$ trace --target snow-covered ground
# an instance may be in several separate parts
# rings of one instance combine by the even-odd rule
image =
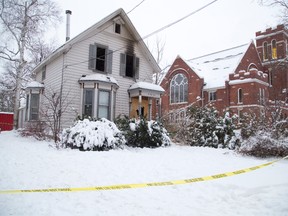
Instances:
[[[50,142],[38,141],[31,138],[22,138],[14,131],[0,133],[0,190],[21,189],[34,189],[96,186],[176,180],[205,176],[246,168],[268,162],[274,159],[258,159],[240,156],[229,150],[182,146],[173,146],[165,148],[151,149],[135,149],[113,150],[106,152],[84,152],[66,149],[59,150],[49,147]],[[59,216],[83,215],[87,216],[106,215],[112,216],[147,215],[164,216],[208,215],[218,216],[218,215],[281,216],[288,215],[288,160],[282,160],[274,164],[254,171],[230,177],[209,181],[180,185],[141,188],[121,190],[75,192],[0,194],[0,215]]]

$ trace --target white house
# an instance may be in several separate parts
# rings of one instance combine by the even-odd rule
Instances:
[[[97,118],[103,117],[112,120],[120,114],[124,114],[134,118],[141,114],[151,119],[151,104],[153,98],[159,98],[164,91],[162,87],[152,84],[152,74],[161,70],[155,60],[129,18],[123,9],[118,9],[74,38],[69,40],[38,65],[34,70],[38,84],[35,82],[27,87],[26,121],[41,120],[42,114],[47,107],[45,100],[53,95],[61,95],[60,106],[66,111],[62,114],[61,121],[61,126],[66,127],[70,126],[78,115],[89,116]]]

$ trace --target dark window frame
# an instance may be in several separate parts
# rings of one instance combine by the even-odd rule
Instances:
[[[83,91],[83,102],[82,111],[82,115],[88,117],[88,116],[93,117],[94,115],[94,101],[95,89],[93,88],[84,88]],[[92,93],[91,96],[91,103],[88,103],[87,100],[87,92],[91,92]],[[92,110],[88,112],[86,112],[86,110],[88,111],[88,108]],[[91,108],[90,108],[86,106],[91,106]]]
[[[121,28],[122,28],[121,24],[117,23],[115,23],[114,28],[114,32],[118,34],[121,34]]]
[[[216,91],[210,91],[209,94],[209,101],[216,101],[217,99],[217,95]]]
[[[238,104],[242,104],[243,102],[243,89],[241,88],[238,89],[238,95],[237,93],[238,99]]]
[[[139,79],[140,60],[135,54],[120,53],[120,75],[123,77],[137,79]]]
[[[108,48],[108,46],[103,45],[94,43],[96,44],[90,44],[89,47],[88,67],[88,69],[94,71],[92,72],[97,72],[107,74],[111,74],[112,72],[113,52],[113,51]]]

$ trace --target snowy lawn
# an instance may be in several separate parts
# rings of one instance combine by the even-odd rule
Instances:
[[[165,148],[151,149],[137,149],[113,150],[106,152],[84,152],[69,149],[57,150],[50,147],[48,142],[42,142],[29,138],[23,138],[13,131],[0,133],[0,190],[21,189],[34,189],[96,186],[176,180],[205,176],[246,168],[268,162],[275,159],[258,159],[240,156],[229,150],[181,146],[173,146]],[[106,215],[112,216],[147,215],[151,216],[170,215],[209,215],[218,216],[227,215],[231,216],[235,215],[264,216],[270,215],[281,216],[288,215],[288,160],[282,160],[270,166],[235,176],[208,181],[182,185],[129,189],[123,190],[76,192],[8,194],[0,194],[0,215],[59,216],[83,215],[87,216]]]

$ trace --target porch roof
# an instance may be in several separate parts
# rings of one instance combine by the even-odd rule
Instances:
[[[143,96],[158,98],[160,98],[161,94],[165,91],[161,86],[151,83],[141,81],[136,83],[132,84],[128,90],[128,93],[129,91],[131,97],[137,96],[140,94],[139,91],[141,91],[141,94]]]

